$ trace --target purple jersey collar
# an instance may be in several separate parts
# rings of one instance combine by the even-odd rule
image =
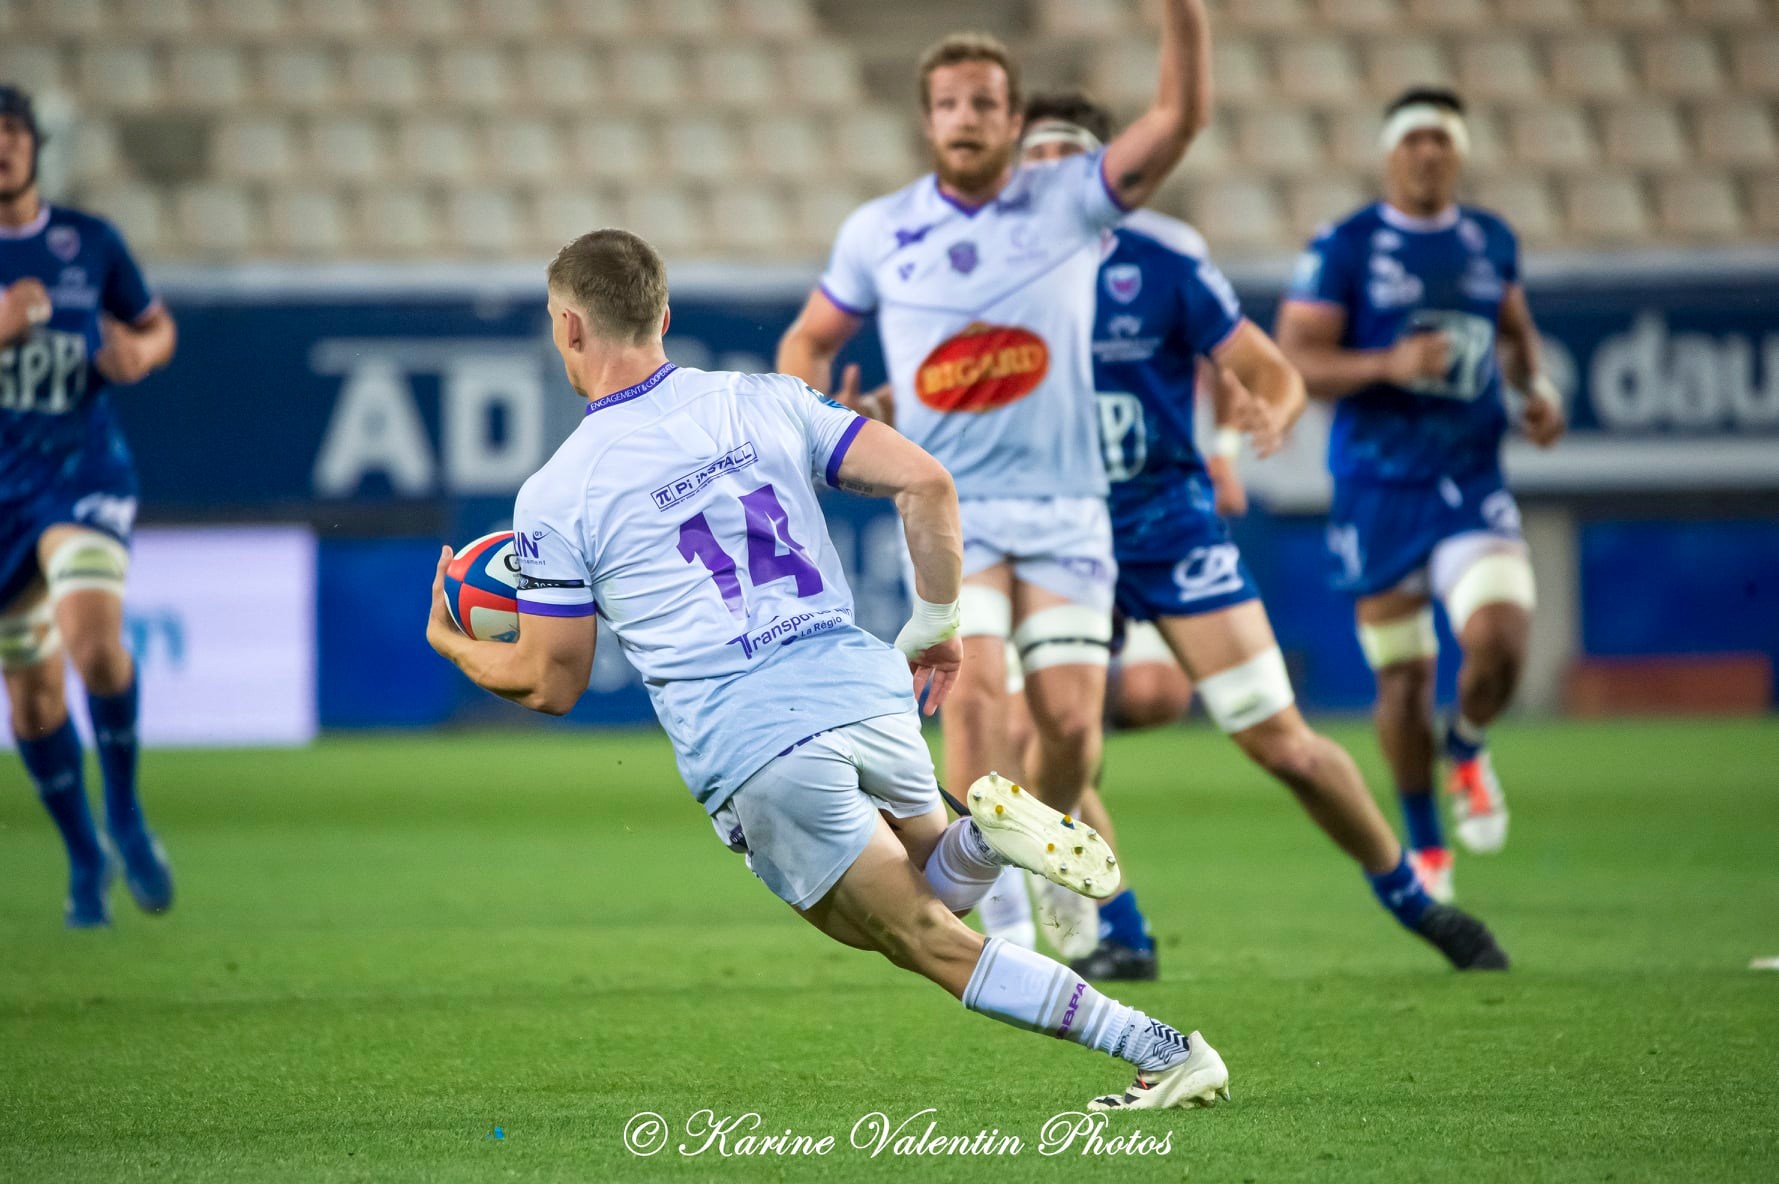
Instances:
[[[1460,217],[1459,207],[1454,203],[1431,217],[1418,217],[1404,212],[1385,201],[1379,203],[1379,214],[1382,220],[1395,229],[1423,233],[1447,230],[1456,225]]]
[[[18,227],[0,227],[0,239],[9,240],[23,240],[41,233],[47,226],[50,218],[51,210],[49,203],[39,200],[40,211],[30,222]]]
[[[584,414],[590,415],[595,412],[641,396],[652,390],[670,375],[677,367],[668,361],[642,382],[591,401]]]

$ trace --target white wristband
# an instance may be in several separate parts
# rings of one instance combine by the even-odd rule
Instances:
[[[1529,385],[1529,395],[1559,409],[1563,406],[1561,393],[1553,381],[1544,374],[1540,373],[1532,378]]]
[[[1240,429],[1229,427],[1218,427],[1214,437],[1214,455],[1232,460],[1236,459],[1241,451],[1244,433]]]
[[[935,603],[926,601],[918,596],[914,596],[911,617],[896,637],[895,646],[911,662],[928,649],[957,635],[961,624],[959,602]]]

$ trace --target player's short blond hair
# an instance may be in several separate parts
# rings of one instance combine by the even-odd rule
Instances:
[[[563,247],[547,269],[548,290],[565,299],[586,316],[596,337],[633,346],[658,338],[669,297],[664,263],[653,247],[637,235],[621,229],[606,228],[583,234]]]
[[[938,68],[968,62],[988,62],[1000,65],[1007,79],[1009,106],[1012,111],[1019,112],[1022,103],[1019,67],[1005,43],[991,34],[983,32],[961,32],[951,34],[929,47],[922,55],[918,69],[919,94],[923,111],[930,109],[930,75]]]

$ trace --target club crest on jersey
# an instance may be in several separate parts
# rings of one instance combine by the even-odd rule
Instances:
[[[78,255],[80,248],[80,239],[78,231],[73,226],[57,225],[50,228],[46,234],[45,243],[51,253],[64,262],[70,262]]]
[[[980,260],[975,243],[968,241],[953,244],[949,249],[948,255],[951,266],[961,274],[968,275],[977,267]]]
[[[1003,407],[1029,395],[1046,377],[1051,356],[1043,339],[1023,328],[975,322],[934,349],[918,367],[915,378],[916,395],[924,405],[939,411],[985,412]]]
[[[1142,283],[1142,275],[1139,266],[1135,264],[1119,264],[1105,268],[1103,273],[1104,283],[1108,293],[1112,298],[1120,303],[1128,304],[1135,300],[1141,291]]]

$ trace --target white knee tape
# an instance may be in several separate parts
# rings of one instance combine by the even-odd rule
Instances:
[[[58,547],[50,555],[43,571],[52,604],[68,593],[78,591],[103,591],[122,598],[129,565],[128,551],[124,546],[108,536],[89,531],[81,531]]]
[[[1038,611],[1025,619],[1014,632],[1012,639],[1026,673],[1063,665],[1108,665],[1111,634],[1111,614],[1082,605],[1068,604]]]
[[[1525,555],[1513,552],[1498,552],[1485,555],[1473,562],[1454,583],[1445,603],[1454,633],[1461,633],[1470,616],[1479,608],[1493,603],[1510,603],[1531,611],[1535,605],[1535,581],[1530,563]]]
[[[1011,635],[1011,605],[1007,595],[995,589],[966,583],[961,586],[959,596],[960,636],[991,636],[1005,638]]]
[[[1198,682],[1196,688],[1210,716],[1226,734],[1237,733],[1269,719],[1294,703],[1294,693],[1281,651],[1275,646],[1239,665],[1216,673]]]
[[[1012,641],[1008,640],[1005,645],[1006,678],[1005,682],[1007,693],[1011,695],[1023,693],[1025,684],[1024,671],[1018,652]]]
[[[1135,665],[1147,663],[1176,664],[1176,659],[1159,628],[1153,621],[1127,621],[1123,645],[1119,653],[1119,662],[1123,665]]]
[[[54,622],[50,603],[46,600],[31,609],[0,617],[0,670],[18,670],[37,665],[55,656],[60,650],[60,636]]]
[[[1401,663],[1416,662],[1437,656],[1439,647],[1432,606],[1427,606],[1412,615],[1377,624],[1359,624],[1358,629],[1359,642],[1369,666],[1375,670]]]

